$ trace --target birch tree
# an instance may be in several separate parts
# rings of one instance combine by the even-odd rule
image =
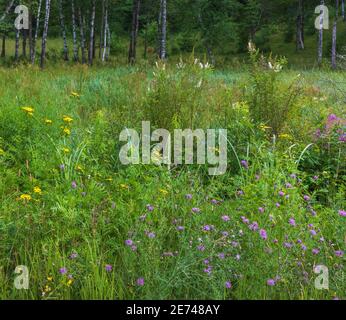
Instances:
[[[40,23],[40,19],[42,3],[42,0],[39,0],[38,9],[36,19],[35,35],[34,36],[32,46],[32,50],[31,61],[33,65],[35,63],[36,55],[36,46],[38,35]]]
[[[76,17],[75,7],[75,3],[74,0],[71,0],[72,22],[72,26],[73,44],[73,57],[74,61],[78,61],[78,52],[77,35]]]
[[[86,43],[84,30],[85,22],[84,17],[82,14],[82,12],[81,7],[78,7],[79,28],[80,30],[80,42],[82,58],[82,63],[85,64],[86,62],[86,52],[85,54]]]
[[[324,13],[322,10],[320,16],[320,21],[318,41],[318,64],[321,65],[323,57],[323,31]],[[324,6],[324,0],[321,0],[321,5]]]
[[[63,39],[64,46],[63,51],[64,56],[64,60],[67,61],[69,60],[68,55],[68,47],[67,43],[66,30],[64,18],[63,7],[62,0],[58,0],[59,13],[60,25],[62,35]],[[73,3],[73,0],[72,1]]]
[[[45,14],[44,25],[43,33],[42,37],[42,41],[41,58],[40,65],[41,69],[43,69],[45,65],[46,53],[46,48],[48,32],[49,22],[50,14],[51,0],[46,0]]]
[[[90,36],[89,49],[88,62],[90,66],[93,64],[94,50],[95,31],[95,23],[96,9],[96,5],[95,0],[92,0],[92,9],[90,23]]]
[[[332,68],[335,69],[336,69],[337,65],[336,60],[336,54],[337,36],[337,26],[338,16],[339,4],[339,0],[336,0],[335,4],[336,8],[336,11],[333,25],[332,38]]]

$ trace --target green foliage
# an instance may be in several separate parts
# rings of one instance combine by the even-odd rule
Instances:
[[[284,85],[279,79],[281,70],[287,63],[285,58],[275,59],[271,55],[267,58],[259,54],[259,50],[254,49],[252,42],[249,46],[251,66],[248,98],[251,116],[257,125],[264,125],[271,128],[271,133],[275,135],[279,135],[295,106],[295,103],[300,91],[298,84],[298,78],[288,85]]]

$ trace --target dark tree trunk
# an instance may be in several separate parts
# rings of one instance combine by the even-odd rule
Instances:
[[[42,5],[42,0],[39,1],[37,16],[36,19],[36,24],[35,33],[32,46],[32,56],[31,61],[33,65],[35,63],[36,53],[36,45],[38,36],[40,21],[40,17]]]
[[[65,22],[64,20],[63,7],[62,0],[59,0],[58,3],[59,11],[59,15],[61,31],[63,39],[64,46],[63,51],[64,56],[64,60],[67,61],[69,60],[68,54],[68,50],[66,32]]]
[[[30,10],[29,17],[29,48],[30,54],[29,52],[30,57],[30,61],[32,61],[33,51],[33,34],[32,23],[33,17],[31,12]]]
[[[96,7],[95,0],[93,0],[92,3],[92,10],[90,24],[90,36],[89,51],[88,62],[90,66],[93,64],[94,50],[95,31],[95,23]]]
[[[20,32],[17,28],[16,30],[15,37],[15,57],[14,57],[17,62],[19,58],[19,44],[20,36]]]
[[[160,58],[161,60],[165,60],[166,58],[166,52],[167,32],[167,0],[161,0],[161,14],[160,12],[161,19],[160,26],[161,24],[160,37]]]
[[[298,51],[300,50],[304,50],[305,47],[304,42],[304,11],[303,7],[304,5],[303,0],[298,0],[298,5],[297,24],[296,43],[296,47]]]
[[[43,69],[45,65],[46,53],[46,48],[48,32],[49,23],[50,13],[51,0],[46,0],[45,17],[44,23],[44,27],[42,39],[42,43],[41,58],[40,65],[41,69]]]
[[[341,6],[342,18],[344,22],[345,20],[345,4],[344,0],[340,0],[343,2],[341,2]]]
[[[106,0],[102,0],[102,14],[101,21],[100,32],[99,49],[99,59],[102,59],[103,53],[104,42],[105,26],[105,4],[106,6],[105,1]]]
[[[132,22],[131,32],[130,45],[129,50],[128,61],[130,64],[134,64],[136,60],[136,54],[137,40],[139,24],[140,1],[141,0],[133,0]]]
[[[3,59],[6,55],[6,36],[7,35],[3,34],[2,39],[2,45],[1,56]]]
[[[25,59],[27,55],[26,49],[27,47],[27,30],[23,29],[22,32],[22,55]]]
[[[106,52],[105,59],[107,62],[110,56],[111,44],[111,34],[109,26],[109,22],[107,25],[107,30],[106,28],[107,34],[107,48]]]
[[[75,5],[74,0],[71,1],[72,13],[72,24],[73,42],[73,57],[74,61],[78,61],[78,53],[77,36],[76,18],[75,7]]]
[[[82,16],[82,12],[80,6],[78,9],[78,13],[80,29],[80,42],[82,57],[82,63],[85,64],[86,62],[86,55],[85,51],[86,43],[84,29],[85,22],[84,21],[84,17]]]

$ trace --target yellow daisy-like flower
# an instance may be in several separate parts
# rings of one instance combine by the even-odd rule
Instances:
[[[291,137],[291,135],[287,134],[281,134],[280,133],[279,138],[286,139],[290,139]]]
[[[271,129],[271,127],[269,126],[267,126],[263,124],[258,127],[263,131],[265,131]]]
[[[84,169],[79,165],[77,167],[76,165],[76,170],[81,171],[81,173]]]
[[[48,293],[49,292],[52,290],[51,287],[50,288],[47,284],[44,289],[44,292]]]
[[[19,199],[23,201],[27,201],[28,202],[32,200],[32,197],[30,195],[26,194],[22,194]]]
[[[52,120],[46,119],[45,120],[45,124],[50,125],[53,123]]]
[[[164,195],[167,195],[169,192],[168,191],[164,189],[160,189],[159,192]]]
[[[65,148],[62,149],[65,154],[71,153],[70,152],[70,150],[69,149],[65,147]]]
[[[63,121],[66,123],[72,123],[73,122],[73,118],[72,118],[68,116],[64,115],[63,117]]]
[[[67,286],[71,286],[73,283],[73,279],[69,279],[67,282]]]
[[[4,150],[0,148],[0,156],[4,155],[5,153],[5,151]]]
[[[126,184],[120,184],[120,187],[123,189],[129,189],[129,186]]]
[[[73,92],[72,90],[71,95],[71,96],[76,98],[80,97],[80,94],[76,92]]]
[[[30,116],[33,116],[34,110],[33,108],[28,106],[29,107],[22,107],[21,109]]]
[[[38,194],[42,194],[42,191],[40,187],[36,186],[35,188],[34,186],[34,193]]]
[[[52,282],[53,281],[53,277],[49,276],[47,277],[47,281]]]
[[[63,133],[67,135],[70,135],[71,134],[71,130],[70,129],[65,127],[64,129],[63,127]]]

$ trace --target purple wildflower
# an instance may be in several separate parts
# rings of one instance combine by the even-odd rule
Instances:
[[[193,209],[192,207],[192,212],[195,213],[200,213],[201,210],[199,208],[195,207]]]
[[[307,195],[303,195],[305,196],[303,197],[305,201],[309,201],[310,199],[311,198]]]
[[[260,236],[263,240],[267,240],[267,234],[266,230],[262,229],[261,229],[259,233],[260,233]]]
[[[263,207],[259,207],[258,210],[260,213],[264,213],[265,209]]]
[[[290,218],[289,221],[289,223],[290,225],[295,227],[296,226],[296,222],[294,218]]]
[[[154,206],[153,206],[149,204],[146,206],[146,207],[149,212],[152,212],[154,210]]]
[[[223,217],[222,215],[222,220],[226,222],[230,221],[230,217],[228,215],[224,215]]]
[[[105,267],[106,272],[112,272],[113,268],[112,265],[107,264]]]
[[[340,216],[345,217],[346,217],[346,211],[344,210],[339,210],[338,212]]]
[[[267,281],[267,285],[270,286],[275,286],[276,283],[274,279],[270,279],[268,280]]]
[[[179,231],[184,231],[185,227],[183,226],[177,226],[176,230],[177,229]]]
[[[249,165],[247,161],[246,160],[242,160],[241,163],[242,166],[246,169],[250,168],[249,167]]]
[[[286,194],[282,191],[279,191],[279,196],[282,197]]]
[[[65,267],[63,267],[59,269],[59,273],[63,275],[67,274],[67,268]]]
[[[72,181],[71,185],[72,189],[76,189],[77,188],[77,184],[76,181]]]
[[[191,195],[193,194],[186,194],[185,197],[186,199],[191,200],[193,196]]]
[[[156,236],[154,232],[150,232],[149,234],[148,232],[148,237],[151,239],[155,238]]]
[[[126,241],[125,239],[125,244],[128,246],[132,246],[133,245],[133,241],[131,239],[127,239]]]
[[[343,257],[344,253],[342,250],[337,250],[339,251],[335,251],[335,255],[338,257]]]
[[[312,253],[315,255],[319,254],[320,250],[318,249],[314,249],[313,248]]]
[[[231,289],[232,287],[232,283],[230,281],[226,281],[225,284],[226,289]]]
[[[137,281],[137,285],[140,286],[144,286],[145,280],[144,282],[144,278],[138,278]]]

